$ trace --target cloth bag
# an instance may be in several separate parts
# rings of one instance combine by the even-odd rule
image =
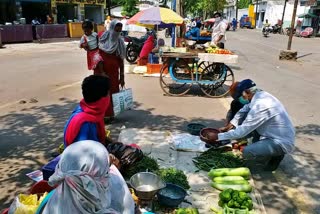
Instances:
[[[114,115],[116,116],[123,112],[132,108],[133,106],[133,95],[131,87],[130,89],[124,89],[117,93],[113,94],[112,93],[112,98]]]

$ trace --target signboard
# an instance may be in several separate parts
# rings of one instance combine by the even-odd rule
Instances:
[[[105,0],[55,0],[56,3],[65,3],[78,4],[82,3],[83,4],[104,4],[105,2]]]

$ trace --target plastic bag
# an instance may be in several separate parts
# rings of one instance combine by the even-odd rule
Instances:
[[[118,142],[114,143],[111,143],[107,145],[107,149],[109,153],[113,154],[120,162],[121,168],[124,168],[142,159],[143,157],[143,153],[140,149]]]
[[[35,214],[42,200],[44,199],[47,194],[48,193],[44,193],[44,194],[38,201],[38,195],[34,194],[28,195],[23,194],[19,194],[14,200],[9,209],[8,214]]]
[[[124,89],[126,90],[121,90],[120,92],[113,94],[112,93],[112,98],[114,115],[116,116],[122,112],[131,109],[133,106],[133,100],[132,89]]]

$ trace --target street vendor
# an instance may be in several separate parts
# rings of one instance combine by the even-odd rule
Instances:
[[[242,99],[242,97],[237,89],[239,82],[234,82],[230,87],[230,95],[233,99],[230,105],[230,108],[228,112],[227,111],[226,122],[227,122],[226,125],[230,123],[230,122],[241,108],[245,105],[246,101]]]
[[[234,140],[242,138],[255,131],[259,136],[253,144],[246,146],[243,152],[243,156],[248,166],[252,164],[255,166],[260,166],[267,171],[273,171],[278,167],[285,154],[292,152],[294,148],[295,136],[295,130],[288,114],[281,102],[276,98],[270,94],[257,88],[255,83],[251,79],[246,79],[239,83],[237,89],[247,103],[234,117],[228,125],[220,129],[223,133],[210,135],[210,140],[216,140],[220,141],[225,140]],[[240,120],[244,118],[244,120],[240,126]]]
[[[226,42],[226,38],[225,34],[226,34],[227,25],[225,21],[223,21],[222,16],[220,12],[216,12],[214,15],[215,20],[214,24],[212,28],[212,37],[211,44],[214,45],[218,46],[220,48],[224,49],[224,43]]]

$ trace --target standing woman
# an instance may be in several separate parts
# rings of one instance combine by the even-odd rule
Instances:
[[[109,76],[111,86],[110,89],[110,94],[119,93],[119,85],[123,88],[125,84],[124,75],[124,66],[125,48],[125,44],[123,40],[120,36],[122,29],[122,23],[115,19],[111,21],[109,30],[105,31],[101,36],[99,40],[99,45],[100,53],[103,59],[104,67],[105,74]],[[105,116],[112,120],[114,119],[113,105],[109,105],[107,110]]]

